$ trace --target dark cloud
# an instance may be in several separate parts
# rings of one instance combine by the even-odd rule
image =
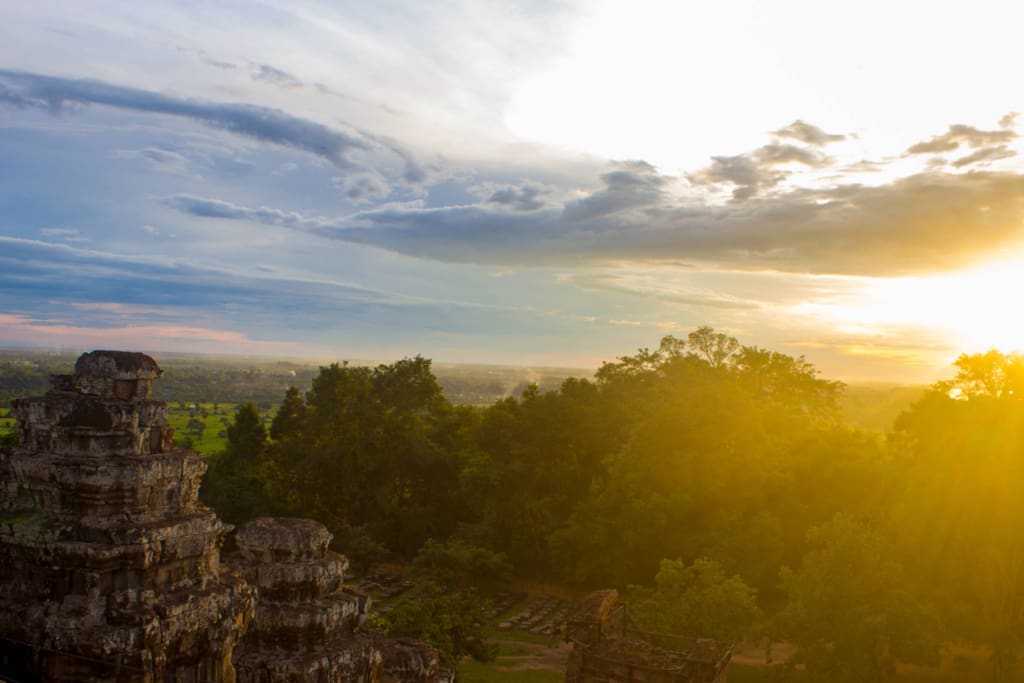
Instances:
[[[958,149],[962,143],[974,149],[987,146],[1008,143],[1019,136],[1012,130],[998,130],[988,131],[961,124],[952,124],[946,133],[932,137],[930,140],[921,142],[911,146],[907,151],[908,154],[938,153],[952,151]]]
[[[582,221],[641,207],[654,205],[664,201],[664,188],[671,178],[659,174],[653,166],[643,161],[618,162],[616,169],[600,176],[605,188],[586,197],[566,204],[563,211],[563,218],[567,221]]]
[[[533,211],[544,207],[544,201],[540,198],[546,193],[541,187],[534,185],[526,185],[522,186],[508,186],[494,191],[487,199],[488,203],[504,206],[517,211]]]
[[[486,204],[436,208],[400,207],[372,210],[330,220],[266,208],[250,209],[212,200],[177,198],[171,204],[194,215],[241,219],[307,231],[334,239],[375,246],[410,255],[446,261],[515,265],[534,264],[565,265],[627,260],[662,262],[676,260],[729,269],[889,276],[956,269],[979,261],[1024,241],[1024,176],[1009,173],[921,174],[876,187],[845,185],[819,191],[803,190],[721,206],[680,204],[665,195],[650,174],[619,170],[607,175],[608,187],[640,189],[641,203],[632,196],[617,210],[581,210],[577,201],[563,210],[543,209],[531,212],[509,212]],[[610,203],[607,189],[594,194],[598,203]]]
[[[779,137],[794,139],[803,143],[815,146],[823,146],[833,142],[843,141],[847,139],[847,135],[837,134],[828,134],[818,127],[798,119],[787,126],[771,133]]]
[[[972,153],[953,161],[952,166],[958,168],[982,162],[988,162],[1013,157],[1018,153],[1004,145],[981,148]]]
[[[789,176],[789,172],[776,167],[792,163],[801,164],[810,168],[822,168],[832,162],[831,158],[818,151],[779,142],[762,146],[750,153],[732,156],[713,156],[711,165],[695,173],[689,174],[686,178],[694,185],[711,185],[726,183],[734,185],[733,198],[739,201],[749,199],[762,190],[775,187]]]
[[[353,150],[369,151],[378,147],[364,136],[339,131],[309,120],[292,116],[279,110],[247,104],[226,104],[179,98],[144,90],[112,85],[98,81],[61,78],[0,70],[0,102],[12,103],[16,106],[31,106],[61,113],[71,105],[93,104],[144,112],[189,118],[220,129],[262,141],[308,152],[322,157],[343,168],[356,167],[347,157]]]

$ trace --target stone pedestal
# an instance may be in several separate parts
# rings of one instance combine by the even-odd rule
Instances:
[[[219,549],[228,527],[196,499],[205,465],[198,453],[174,449],[165,402],[150,399],[152,382],[162,373],[151,357],[138,353],[97,351],[80,356],[73,375],[51,376],[52,389],[46,396],[13,401],[13,410],[21,431],[21,445],[0,455],[0,627],[0,670],[19,680],[234,682],[231,653],[254,612],[254,593],[235,571],[220,566]]]

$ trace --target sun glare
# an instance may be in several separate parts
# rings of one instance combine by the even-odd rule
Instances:
[[[836,328],[864,333],[891,333],[893,329],[926,328],[948,335],[947,343],[964,351],[974,352],[992,348],[1008,351],[1024,350],[1024,319],[1011,305],[1017,295],[1024,291],[1024,253],[969,270],[944,275],[860,280],[860,286],[852,293],[798,306],[798,312],[818,318]]]

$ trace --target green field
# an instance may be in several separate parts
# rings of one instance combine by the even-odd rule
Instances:
[[[175,442],[180,446],[187,446],[204,455],[208,456],[218,452],[225,447],[227,426],[233,421],[237,405],[229,403],[194,403],[182,401],[168,403],[168,421],[175,431]],[[268,428],[274,411],[263,411],[261,415]]]

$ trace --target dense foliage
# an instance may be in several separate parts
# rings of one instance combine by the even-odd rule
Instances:
[[[327,523],[357,565],[385,557],[410,561],[422,578],[421,600],[404,604],[391,626],[410,633],[419,624],[449,624],[427,635],[447,652],[487,654],[466,620],[480,607],[473,591],[504,581],[510,573],[576,587],[630,586],[637,621],[654,630],[734,639],[757,630],[796,646],[794,658],[813,680],[881,681],[901,662],[934,663],[941,642],[974,643],[991,649],[994,681],[1012,681],[1024,631],[1024,488],[1024,366],[1020,358],[993,352],[959,358],[956,378],[936,385],[898,419],[888,437],[847,427],[838,415],[842,384],[821,379],[806,360],[746,345],[705,327],[682,339],[667,336],[656,350],[644,349],[601,367],[593,380],[569,379],[550,392],[533,387],[482,409],[453,405],[445,398],[428,361],[419,357],[369,369],[337,364],[321,368],[307,392],[289,388],[267,434],[253,406],[239,410],[224,453],[214,458],[202,494],[231,522],[266,513],[311,516]]]

